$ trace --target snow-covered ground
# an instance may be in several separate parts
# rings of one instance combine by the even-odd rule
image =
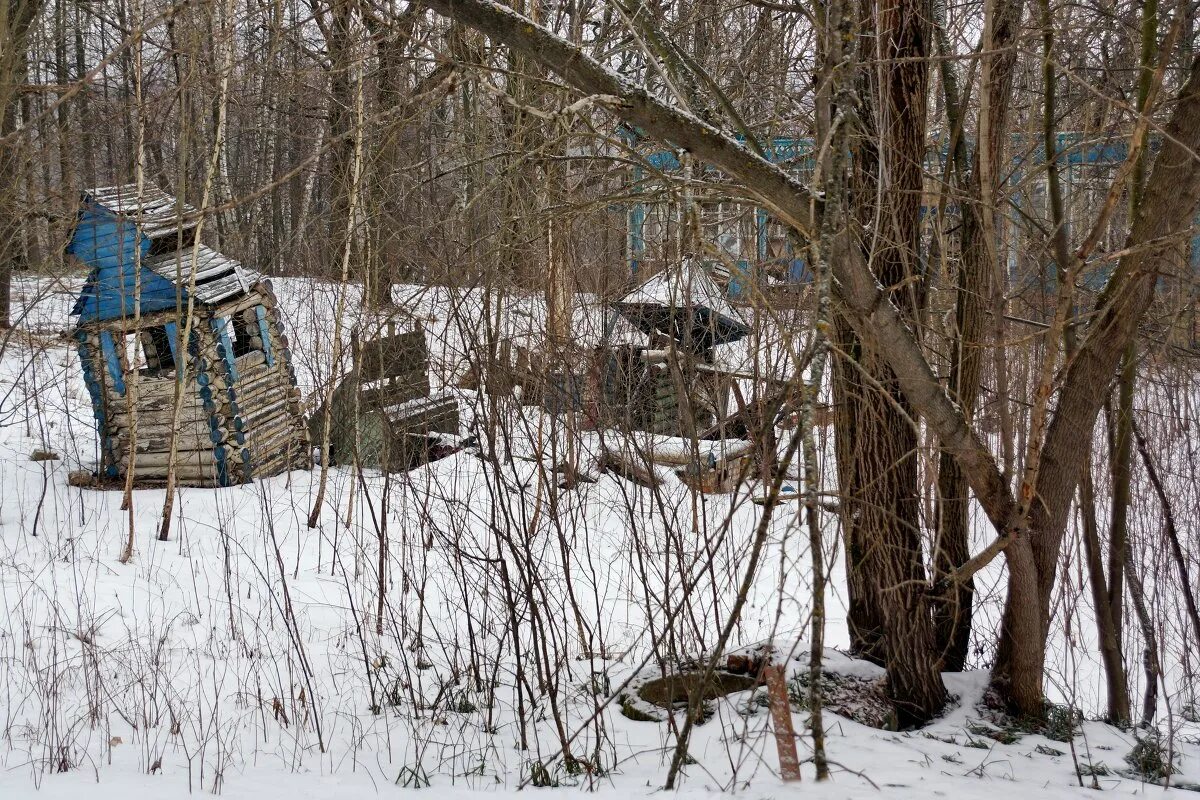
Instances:
[[[167,542],[157,541],[164,491],[137,490],[130,510],[121,510],[121,493],[69,487],[66,475],[97,460],[92,415],[74,352],[56,333],[66,328],[71,288],[30,281],[17,287],[27,312],[0,357],[0,798],[24,796],[175,797],[210,791],[229,797],[361,797],[428,785],[441,797],[512,793],[531,779],[608,796],[651,795],[662,785],[674,740],[666,723],[631,721],[613,704],[597,713],[597,698],[618,687],[654,654],[696,656],[713,644],[735,594],[761,508],[749,502],[753,487],[731,496],[695,496],[670,475],[657,493],[608,475],[565,492],[547,468],[565,442],[557,421],[502,402],[506,434],[495,441],[495,461],[464,452],[397,477],[332,468],[318,526],[307,527],[321,472],[298,471],[232,489],[181,489]],[[1120,774],[1135,737],[1096,723],[1085,723],[1071,745],[1028,734],[1006,745],[984,735],[977,706],[987,676],[979,672],[945,676],[959,703],[921,733],[895,733],[869,728],[831,713],[826,718],[833,782],[780,783],[768,712],[745,691],[717,703],[715,716],[696,729],[680,792],[699,797],[733,790],[753,796],[874,797],[882,792],[992,799],[998,791],[1039,798],[1086,794],[1075,765],[1095,765],[1097,786],[1125,795],[1161,790]],[[809,553],[793,506],[784,506],[772,524],[767,555],[735,634],[735,646],[771,641],[782,651],[802,653],[809,611]],[[329,375],[334,314],[358,309],[357,296],[305,281],[279,281],[280,294],[302,389],[310,393]],[[452,292],[409,290],[406,296],[430,332],[436,382],[452,382],[481,319],[469,299],[452,314]],[[1096,706],[1095,668],[1083,626],[1057,643],[1053,691],[1088,712]],[[832,648],[847,645],[841,564],[834,560],[827,639]],[[1200,784],[1200,746],[1194,725],[1172,736],[1185,780]],[[830,668],[870,673],[871,668],[830,652]],[[980,611],[983,627],[994,622],[1000,598],[993,592]],[[385,541],[385,607],[379,616],[380,541]],[[125,566],[117,559],[132,526],[136,556]],[[465,428],[482,400],[462,391]],[[569,770],[560,756],[564,736],[579,767]],[[31,461],[33,450],[52,450],[60,460]],[[981,586],[998,585],[999,568],[982,575]],[[584,433],[580,448],[594,451],[598,434]]]

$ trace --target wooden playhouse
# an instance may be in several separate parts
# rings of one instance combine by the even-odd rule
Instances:
[[[199,213],[156,188],[127,185],[86,190],[67,251],[91,268],[71,313],[79,319],[74,333],[100,436],[100,474],[107,478],[125,478],[132,463],[136,483],[160,482],[166,477],[174,445],[176,481],[181,485],[222,486],[246,482],[311,463],[307,434],[288,346],[270,283],[236,261],[195,241]]]

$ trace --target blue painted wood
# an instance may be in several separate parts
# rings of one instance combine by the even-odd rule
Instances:
[[[757,208],[755,213],[756,233],[756,248],[759,261],[765,261],[768,255],[769,233],[769,216],[767,211],[762,208]]]
[[[168,323],[163,326],[166,332],[173,361],[178,365],[180,361],[178,342],[179,333],[177,323]],[[182,376],[182,370],[176,370]]]
[[[217,461],[218,469],[223,485],[230,485],[238,478],[245,482],[252,480],[252,457],[249,449],[244,447],[245,437],[241,432],[245,427],[241,419],[236,390],[238,375],[229,327],[232,323],[230,319],[213,317],[208,322],[218,341],[216,349],[226,375],[226,392],[230,413],[227,423],[232,428],[225,431]],[[209,383],[202,389],[212,397],[214,390]],[[240,477],[234,473],[234,465],[240,460]],[[214,414],[211,425],[215,431],[216,425]]]
[[[225,437],[220,425],[220,420],[215,412],[216,407],[212,400],[211,378],[201,385],[199,393],[209,414],[208,420],[209,428],[209,438],[213,445],[215,468],[218,485],[227,487],[230,483],[230,476],[226,459]],[[206,377],[206,363],[204,359],[198,359],[198,369],[197,378]],[[216,323],[214,319],[209,323]]]
[[[752,268],[749,260],[740,260],[735,263],[735,268],[731,270],[727,290],[728,296],[734,299],[741,299],[749,295],[750,287],[754,281]]]
[[[177,308],[178,302],[176,288],[171,282],[145,268],[137,270],[132,263],[94,267],[71,313],[80,316],[81,322],[104,321],[132,316],[138,311],[135,300],[140,300],[140,311],[144,314]]]
[[[123,372],[116,344],[111,331],[101,331],[100,336],[102,354],[108,368],[114,387],[121,396],[125,395],[126,389]]]
[[[148,252],[152,243],[142,236],[132,221],[120,219],[110,212],[95,206],[81,211],[66,251],[95,267],[114,266],[120,263],[134,263],[139,249],[144,257]]]
[[[139,309],[135,303],[140,301],[140,313],[149,313],[176,308],[179,302],[178,291],[173,282],[145,268],[138,268],[139,259],[148,256],[152,241],[141,234],[132,220],[120,218],[102,207],[92,204],[81,212],[67,247],[68,252],[92,268],[72,311],[85,322],[109,320],[134,315]]]
[[[269,325],[264,307],[258,304],[254,309],[257,320],[267,366],[274,366],[275,360],[272,350],[269,332]]]
[[[218,338],[217,353],[223,359],[229,386],[236,384],[238,377],[233,348],[228,328],[230,321],[226,318],[212,318],[210,322],[211,328]]]
[[[214,448],[215,462],[218,484],[223,487],[231,484],[230,477],[226,460],[224,447],[219,446]]]
[[[84,381],[89,393],[100,439],[102,458],[102,470],[107,477],[118,477],[118,472],[112,438],[105,435],[106,420],[102,389],[98,383],[90,345],[87,342],[87,334],[80,330],[75,337],[79,340],[78,349]]]

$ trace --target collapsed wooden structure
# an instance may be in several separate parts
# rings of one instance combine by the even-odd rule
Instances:
[[[653,433],[694,438],[727,416],[733,380],[716,365],[714,347],[738,341],[749,333],[749,329],[725,298],[703,266],[687,263],[657,274],[613,305],[614,311],[647,335],[649,347],[624,346],[601,349],[595,382],[596,412],[600,422]]]
[[[136,483],[163,481],[172,465],[179,485],[226,486],[310,465],[309,446],[288,344],[270,283],[236,261],[196,241],[197,211],[157,188],[125,185],[86,190],[67,251],[91,268],[71,313],[79,318],[74,333],[100,436],[100,473],[107,478],[125,477],[131,468]]]
[[[352,464],[389,471],[404,471],[428,460],[442,444],[442,436],[458,434],[460,413],[454,396],[432,392],[429,377],[429,355],[424,330],[418,326],[396,334],[394,324],[387,324],[383,333],[360,342],[358,335],[352,347],[353,361],[350,371],[331,393],[327,413],[324,405],[310,420],[310,433],[314,443],[323,444],[327,419],[329,428],[329,457],[332,464]]]

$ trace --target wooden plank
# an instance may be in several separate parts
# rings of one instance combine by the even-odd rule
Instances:
[[[797,751],[795,734],[783,665],[771,665],[763,669],[767,685],[769,704],[780,766],[781,777],[787,783],[801,780],[800,764]]]
[[[124,372],[122,363],[111,331],[105,330],[100,333],[101,352],[109,374],[108,385],[114,388],[119,395],[125,395]]]
[[[423,330],[419,329],[391,336],[378,338],[362,344],[361,360],[358,365],[362,381],[367,382],[384,378],[398,376],[413,372],[426,372],[428,368],[428,351]]]
[[[243,280],[239,270],[228,276],[196,287],[195,295],[196,299],[207,304],[216,304],[236,295],[245,294]]]
[[[272,366],[275,364],[275,358],[273,354],[270,331],[270,325],[267,319],[265,309],[260,305],[256,305],[253,309],[255,314],[256,320],[260,333],[261,344],[267,365]]]

